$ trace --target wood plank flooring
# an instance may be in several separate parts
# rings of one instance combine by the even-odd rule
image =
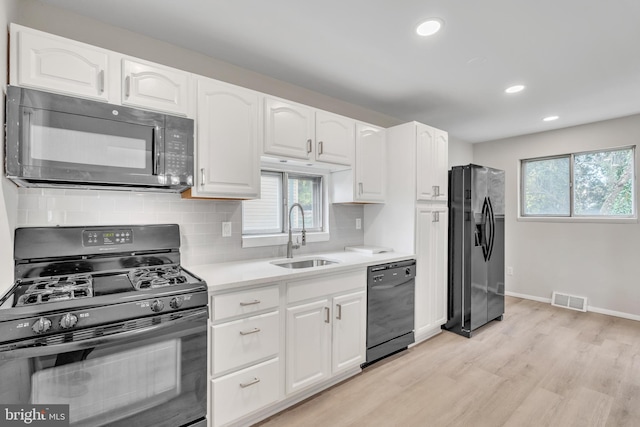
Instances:
[[[576,312],[533,301],[507,297],[504,322],[494,321],[475,332],[471,340],[446,331],[408,350],[369,367],[360,374],[260,423],[261,427],[302,426],[474,426],[511,426],[515,427],[530,426],[640,426],[640,322],[591,313]]]

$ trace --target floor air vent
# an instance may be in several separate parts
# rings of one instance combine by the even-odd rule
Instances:
[[[555,306],[566,308],[579,311],[586,312],[587,310],[587,298],[585,297],[570,295],[558,292],[553,292],[551,304]]]

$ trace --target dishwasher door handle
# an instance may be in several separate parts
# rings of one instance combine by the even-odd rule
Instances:
[[[390,289],[401,286],[407,284],[411,284],[411,282],[415,279],[410,280],[394,284],[390,284],[378,285],[373,286],[369,289],[376,290],[383,290]]]

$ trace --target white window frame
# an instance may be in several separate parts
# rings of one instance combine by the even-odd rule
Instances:
[[[322,230],[316,231],[309,231],[305,234],[307,243],[321,242],[330,240],[329,221],[329,194],[328,192],[330,175],[330,171],[322,169],[312,169],[284,164],[281,166],[271,163],[261,165],[261,172],[265,171],[282,172],[297,175],[320,176],[322,179],[321,192],[322,190]],[[284,221],[286,225],[283,232],[279,233],[261,234],[242,234],[242,247],[245,248],[284,245],[288,242],[288,207],[283,210]],[[293,233],[294,243],[300,235],[300,231],[294,228]]]
[[[518,165],[518,213],[517,220],[525,222],[574,222],[578,223],[582,222],[603,223],[638,223],[638,197],[637,168],[636,145],[630,145],[628,146],[614,147],[554,155],[529,158],[519,160]],[[633,214],[629,216],[597,216],[575,215],[574,210],[574,160],[575,156],[592,153],[624,150],[631,149],[633,157],[632,163],[634,167],[633,176]],[[555,215],[551,214],[543,215],[538,215],[524,214],[525,193],[524,190],[524,162],[552,159],[569,157],[569,196],[570,210],[569,215]]]

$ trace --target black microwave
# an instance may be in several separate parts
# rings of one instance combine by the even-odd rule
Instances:
[[[6,131],[5,164],[7,177],[23,187],[50,187],[116,189],[182,192],[193,185],[194,123],[191,119],[13,86],[8,86],[6,101]]]

